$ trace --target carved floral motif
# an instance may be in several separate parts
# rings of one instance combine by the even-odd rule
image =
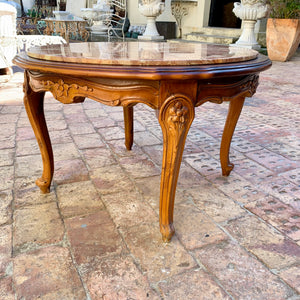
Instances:
[[[75,97],[78,96],[83,96],[87,94],[88,92],[92,92],[93,90],[94,89],[87,87],[89,86],[80,86],[77,84],[66,84],[61,78],[58,82],[54,82],[49,80],[41,82],[44,88],[52,92],[53,95],[56,99],[65,103],[72,102],[71,100]]]
[[[188,111],[187,107],[183,106],[183,104],[179,101],[178,101],[170,108],[169,113],[168,122],[171,127],[182,127],[186,121],[186,116],[188,112]]]
[[[240,87],[242,91],[246,90],[249,91],[251,97],[252,96],[255,94],[255,93],[259,83],[259,77],[258,75],[254,75],[251,79],[251,80],[248,81]]]
[[[171,96],[169,101],[167,100],[161,109],[159,118],[162,128],[163,132],[165,132],[168,137],[173,137],[173,142],[178,143],[185,136],[190,125],[194,117],[194,108],[192,102],[184,96],[178,95]],[[179,147],[177,145],[175,148]]]
[[[252,75],[239,82],[228,85],[214,85],[212,84],[200,86],[199,91],[199,98],[195,106],[200,106],[206,102],[210,102],[214,103],[219,104],[223,103],[223,101],[230,101],[238,97],[250,97],[254,95],[256,91],[257,87],[259,83],[259,75]],[[225,88],[227,90],[227,94],[228,95],[224,96],[224,92]]]

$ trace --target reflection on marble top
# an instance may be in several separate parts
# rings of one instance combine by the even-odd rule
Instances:
[[[106,42],[90,43],[75,43],[59,45],[52,45],[36,47],[32,48],[27,51],[28,56],[39,59],[54,61],[93,64],[118,65],[141,65],[146,66],[165,65],[184,65],[215,64],[224,63],[246,61],[256,58],[258,54],[255,50],[244,48],[232,47],[225,45],[204,44],[198,43],[168,42],[141,42]]]

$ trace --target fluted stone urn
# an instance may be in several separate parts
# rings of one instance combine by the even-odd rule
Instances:
[[[144,40],[160,40],[164,39],[164,37],[159,35],[156,25],[156,18],[164,11],[165,5],[165,0],[139,0],[139,5],[138,7],[141,14],[147,17],[147,22],[146,29],[143,35],[138,37],[139,39]]]
[[[258,50],[260,46],[257,42],[254,30],[257,20],[264,18],[268,15],[269,7],[266,0],[241,0],[241,3],[235,2],[233,11],[238,18],[242,19],[243,23],[243,28],[242,33],[240,37],[236,43],[231,46],[238,46],[250,48]]]
[[[113,10],[110,7],[108,0],[99,0],[96,2],[98,3],[93,5],[93,8],[82,8],[81,10],[82,16],[87,22],[90,27],[92,34],[104,34],[107,32],[108,28],[105,24],[106,19],[109,18]]]

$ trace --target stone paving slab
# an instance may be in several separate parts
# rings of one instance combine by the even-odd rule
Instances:
[[[101,260],[95,264],[95,269],[91,269],[82,276],[92,299],[149,299],[158,300],[162,298],[151,288],[146,276],[142,274],[130,256],[113,256]]]
[[[295,291],[283,282],[274,274],[267,269],[264,264],[251,255],[241,247],[235,243],[230,241],[227,241],[220,244],[210,245],[196,251],[196,258],[201,261],[208,270],[219,279],[225,290],[235,299],[287,299],[295,295]]]
[[[42,162],[37,144],[22,103],[23,72],[16,72],[9,82],[0,85],[0,299],[95,300],[145,300],[217,299],[300,300],[300,294],[300,155],[300,89],[300,53],[287,63],[274,62],[271,69],[261,74],[258,90],[252,99],[247,99],[233,139],[230,156],[235,168],[229,177],[222,177],[219,159],[220,142],[229,103],[218,105],[208,102],[196,109],[196,117],[187,138],[176,195],[174,216],[176,233],[170,244],[163,244],[159,230],[159,196],[162,149],[162,134],[154,112],[149,107],[140,104],[135,107],[135,137],[132,151],[127,151],[124,144],[123,108],[105,106],[89,99],[82,104],[64,105],[53,99],[49,92],[45,97],[45,111],[55,156],[55,172],[50,194],[42,195],[34,183],[41,173]]]
[[[15,285],[16,295],[22,295],[23,299],[64,299],[68,300],[75,299],[84,299],[86,295],[80,279],[72,261],[72,258],[69,249],[56,246],[52,246],[19,255],[14,260],[14,270],[13,281]]]

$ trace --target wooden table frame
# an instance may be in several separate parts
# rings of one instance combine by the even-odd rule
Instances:
[[[220,158],[223,176],[228,176],[233,168],[233,164],[229,161],[229,152],[232,137],[244,103],[245,97],[251,97],[255,92],[258,85],[258,74],[272,65],[267,57],[260,55],[254,60],[235,63],[189,66],[116,66],[56,62],[31,58],[23,54],[15,58],[14,62],[19,66],[25,69],[24,92],[24,102],[28,116],[40,148],[43,162],[43,174],[36,182],[43,193],[49,192],[54,170],[54,161],[51,143],[44,115],[43,101],[45,92],[50,91],[57,100],[65,104],[83,102],[86,97],[110,106],[123,106],[125,127],[125,143],[127,150],[131,149],[133,142],[133,106],[138,103],[144,103],[156,110],[163,135],[163,154],[160,195],[160,228],[164,242],[170,240],[175,231],[173,224],[173,217],[174,201],[178,176],[186,137],[195,115],[194,108],[208,101],[219,104],[226,100],[230,102],[227,119],[225,125],[220,148]]]

